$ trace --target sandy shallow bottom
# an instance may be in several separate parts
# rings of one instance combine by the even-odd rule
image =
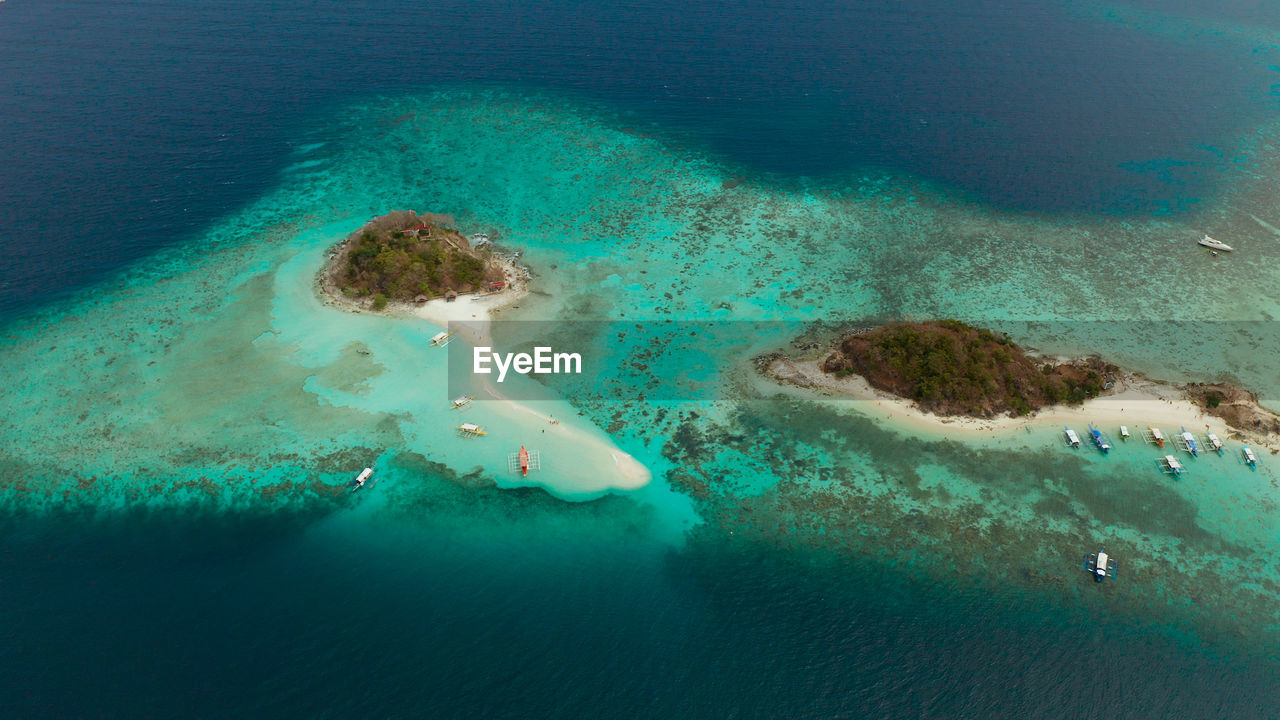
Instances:
[[[372,322],[407,323],[415,336],[413,344],[421,348],[420,338],[428,338],[425,354],[436,361],[416,372],[413,384],[436,388],[449,402],[413,408],[415,435],[436,448],[425,427],[451,428],[464,422],[479,424],[487,434],[475,438],[458,433],[464,449],[448,449],[449,458],[464,458],[494,475],[501,487],[541,487],[565,499],[588,499],[613,490],[636,490],[651,481],[651,474],[639,461],[616,446],[607,436],[581,419],[564,399],[531,387],[531,381],[509,377],[502,385],[487,377],[471,374],[469,364],[472,347],[495,345],[489,330],[493,319],[518,307],[528,295],[527,273],[511,263],[505,263],[509,288],[501,293],[463,295],[452,301],[436,299],[411,307],[394,308],[383,314],[364,313]],[[539,457],[538,467],[525,476],[514,471],[510,457],[524,445]],[[515,401],[506,394],[512,386],[524,395],[534,394],[542,398],[528,403]],[[351,314],[342,302],[324,300],[324,311]],[[456,409],[453,400],[463,395],[475,399]],[[453,333],[439,345],[430,340],[442,332]],[[409,447],[432,457],[439,457],[435,452]],[[305,279],[305,267],[296,278]],[[486,449],[484,458],[477,450]]]

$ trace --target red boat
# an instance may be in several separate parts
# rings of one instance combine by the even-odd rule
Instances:
[[[527,476],[530,465],[530,458],[529,453],[525,447],[521,446],[519,453],[519,465],[523,476]]]

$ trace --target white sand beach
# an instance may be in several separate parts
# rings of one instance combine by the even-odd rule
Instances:
[[[572,453],[579,458],[579,464],[594,464],[588,478],[578,478],[574,485],[580,492],[601,492],[615,489],[632,490],[646,485],[651,479],[651,472],[637,460],[617,447],[602,433],[594,433],[585,428],[560,422],[551,415],[509,398],[500,391],[492,380],[487,377],[481,381],[483,389],[492,399],[500,401],[511,419],[528,418],[528,422],[522,423],[531,434],[535,432],[539,441],[549,447],[558,448],[562,454]],[[443,329],[454,330],[457,338],[473,346],[493,346],[489,326],[495,314],[517,305],[528,293],[528,272],[511,261],[505,261],[504,268],[508,285],[502,292],[487,294],[463,295],[452,301],[436,299],[413,308],[413,314]],[[602,466],[608,457],[612,459],[612,468]]]
[[[442,327],[448,327],[451,323],[482,324],[490,320],[494,314],[503,309],[515,305],[528,294],[529,273],[512,258],[505,256],[495,256],[505,276],[506,287],[502,290],[488,293],[472,293],[459,295],[455,300],[436,298],[419,305],[407,306],[413,314]]]
[[[1168,437],[1171,431],[1184,426],[1194,432],[1211,431],[1224,439],[1242,434],[1250,443],[1280,450],[1280,444],[1274,436],[1258,436],[1252,433],[1244,434],[1189,401],[1178,388],[1132,375],[1120,377],[1117,392],[1085,401],[1081,406],[1057,406],[1021,417],[1000,416],[992,418],[941,416],[922,410],[911,401],[874,388],[860,375],[838,378],[820,369],[821,359],[803,360],[777,358],[770,363],[768,371],[774,378],[807,392],[857,403],[858,410],[870,416],[890,420],[894,425],[927,435],[964,435],[969,437],[1034,427],[1091,423],[1114,435],[1123,424],[1137,437],[1149,426],[1160,427]]]

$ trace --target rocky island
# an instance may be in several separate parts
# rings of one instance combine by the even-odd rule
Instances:
[[[855,373],[865,378],[872,387],[915,401],[923,409],[937,414],[988,417],[1003,414],[1019,416],[1056,404],[1080,404],[1109,388],[1108,378],[1119,369],[1096,358],[1070,362],[1053,362],[1031,356],[1007,337],[951,319],[927,322],[899,322],[845,337],[821,365],[823,371],[843,378]]]
[[[777,382],[840,397],[870,402],[893,418],[928,427],[988,431],[1039,422],[1103,422],[1141,426],[1153,421],[1177,426],[1214,423],[1222,433],[1274,449],[1280,448],[1280,415],[1262,406],[1255,394],[1225,383],[1176,384],[1154,380],[1094,357],[1070,359],[1041,356],[1014,343],[1008,336],[949,319],[923,322],[898,322],[845,334],[820,354],[795,358],[779,353],[758,358],[758,367]]]
[[[320,276],[320,287],[333,299],[365,309],[382,310],[390,304],[425,303],[436,298],[451,299],[457,295],[505,288],[519,274],[485,242],[483,247],[474,247],[470,240],[452,227],[452,220],[448,215],[421,214],[411,211],[398,211],[372,219],[333,248]]]

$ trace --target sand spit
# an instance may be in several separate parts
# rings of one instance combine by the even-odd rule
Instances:
[[[493,346],[489,323],[507,308],[517,307],[522,299],[528,295],[531,273],[519,263],[519,253],[495,253],[494,258],[503,271],[507,287],[497,292],[460,294],[453,300],[438,298],[419,304],[390,303],[382,311],[374,311],[348,299],[319,279],[317,283],[319,291],[328,304],[350,311],[419,318],[442,330],[453,330],[456,338],[472,346]],[[508,417],[517,418],[524,416],[533,421],[528,428],[538,427],[538,436],[560,447],[577,447],[585,458],[612,458],[613,468],[600,467],[591,487],[574,486],[576,492],[604,492],[612,490],[633,490],[650,483],[651,473],[644,465],[608,440],[577,426],[560,422],[548,414],[507,397],[487,378],[482,381],[484,390],[492,399],[500,401]],[[320,279],[328,274],[321,271]]]
[[[1126,425],[1136,435],[1152,424],[1167,431],[1184,426],[1193,431],[1207,430],[1220,436],[1266,447],[1273,452],[1280,452],[1280,435],[1230,426],[1223,419],[1206,413],[1204,408],[1192,402],[1183,387],[1153,380],[1134,373],[1117,374],[1116,386],[1109,394],[1088,400],[1078,406],[1055,406],[1021,417],[1000,416],[989,418],[938,415],[922,410],[909,400],[875,389],[860,375],[838,378],[821,370],[822,359],[799,360],[787,357],[776,357],[763,364],[765,373],[776,381],[828,397],[854,401],[865,414],[881,417],[896,425],[926,434],[965,435],[971,436],[1004,432],[1045,425],[1094,424],[1113,434],[1119,425]],[[1259,407],[1258,412],[1273,415]]]

